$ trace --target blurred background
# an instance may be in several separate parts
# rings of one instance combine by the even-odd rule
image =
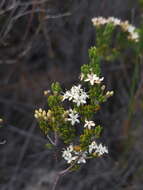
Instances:
[[[64,161],[61,161],[57,169],[51,153],[45,146],[47,140],[39,128],[33,115],[35,109],[46,106],[46,100],[42,92],[49,89],[52,82],[57,81],[61,82],[63,87],[67,88],[78,81],[81,65],[88,63],[88,48],[95,45],[95,29],[92,25],[91,18],[99,16],[107,17],[112,16],[125,20],[138,27],[142,24],[142,7],[143,1],[141,0],[74,0],[64,0],[60,1],[56,0],[1,0],[0,3],[0,117],[5,121],[1,124],[0,131],[0,142],[7,142],[4,144],[0,143],[0,190],[49,190],[56,174],[59,169],[64,167]],[[103,105],[101,111],[97,114],[96,119],[101,123],[104,128],[103,136],[101,141],[109,147],[109,154],[99,159],[91,160],[78,171],[67,175],[60,181],[57,190],[123,190],[143,190],[143,99],[143,69],[142,62],[136,66],[132,62],[130,49],[127,49],[125,53],[127,58],[126,62],[121,60],[101,63],[102,72],[108,89],[114,90],[115,94],[108,102]]]

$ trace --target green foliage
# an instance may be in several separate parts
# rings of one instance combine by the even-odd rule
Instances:
[[[54,108],[59,105],[61,101],[61,97],[57,95],[50,95],[48,98],[48,103],[49,107],[53,108],[54,106]]]
[[[39,124],[40,128],[45,135],[47,134],[49,130],[47,126],[47,122],[43,120],[39,121]]]
[[[51,89],[54,95],[55,94],[59,94],[62,90],[62,89],[59,82],[54,82],[56,83],[52,83],[51,88]]]
[[[138,0],[141,7],[143,7],[143,0]]]
[[[49,149],[53,149],[54,148],[53,144],[49,143],[45,144],[45,147]]]
[[[97,44],[97,48],[100,48],[101,53],[106,52],[109,48],[111,46],[112,40],[112,36],[115,29],[115,27],[112,23],[108,23],[110,24],[105,25],[102,27],[97,27],[96,30],[96,34],[97,40],[96,38]]]
[[[76,136],[76,132],[75,128],[68,123],[67,123],[60,125],[60,127],[58,129],[59,135],[63,140],[65,144],[69,144],[69,143],[73,142],[73,140]]]
[[[103,128],[99,125],[95,128],[96,139],[97,138],[99,138],[101,134]]]
[[[97,105],[86,105],[81,107],[80,107],[76,109],[78,113],[82,116],[83,120],[82,120],[83,122],[85,118],[89,119],[92,118],[95,113],[99,110],[99,106]]]
[[[89,60],[90,64],[89,65],[89,71],[91,69],[93,72],[94,73],[98,76],[100,76],[101,72],[100,65],[101,58],[99,54],[98,56],[98,49],[94,46],[95,47],[91,47],[89,50]],[[81,71],[82,73],[82,68]]]
[[[138,43],[139,48],[137,49],[139,49],[139,53],[142,53],[143,49],[143,25],[141,25],[140,28],[139,32],[140,38],[139,45]]]

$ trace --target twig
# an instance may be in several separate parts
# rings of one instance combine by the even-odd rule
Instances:
[[[2,145],[6,143],[6,140],[4,140],[0,142],[0,145]]]
[[[31,136],[28,136],[25,140],[23,147],[22,146],[21,150],[17,163],[17,165],[16,165],[14,173],[8,185],[8,188],[12,189],[11,190],[15,189],[13,187],[16,177],[17,179],[18,172],[23,160],[25,154],[29,145],[31,138]],[[34,120],[30,128],[29,133],[32,134],[35,128],[36,124],[35,120]]]
[[[55,135],[55,144],[57,147],[58,143],[58,136],[56,131],[54,135]]]
[[[56,190],[57,185],[61,177],[65,175],[69,172],[72,167],[73,169],[73,167],[76,163],[77,160],[75,160],[75,162],[67,168],[64,170],[58,173],[56,177],[55,181],[51,190]]]
[[[56,146],[55,142],[53,141],[49,135],[46,136],[52,145]]]
[[[12,125],[7,125],[9,131],[10,130],[12,132],[18,133],[18,134],[27,138],[29,137],[30,138],[34,140],[39,141],[43,143],[46,143],[46,140],[45,139],[38,136],[32,133],[31,133],[28,131],[23,130],[16,127]]]

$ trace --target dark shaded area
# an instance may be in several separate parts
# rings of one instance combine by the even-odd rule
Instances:
[[[57,171],[65,165],[62,161],[57,169],[51,154],[45,147],[47,140],[41,132],[33,116],[34,110],[37,108],[46,106],[46,100],[43,96],[43,91],[50,88],[50,84],[54,81],[58,81],[62,83],[63,87],[67,88],[74,83],[76,83],[79,76],[80,66],[88,62],[88,48],[95,45],[95,30],[92,25],[91,18],[97,16],[113,16],[118,17],[124,20],[128,20],[135,25],[139,26],[141,13],[137,2],[129,0],[113,0],[103,1],[97,0],[59,1],[55,0],[42,2],[37,5],[35,1],[20,1],[21,6],[15,5],[14,0],[0,1],[0,23],[1,27],[0,32],[0,117],[4,118],[4,127],[0,129],[0,136],[1,140],[6,139],[6,144],[0,146],[0,190],[49,190]],[[129,189],[138,190],[143,188],[143,153],[142,149],[143,145],[142,136],[143,132],[142,125],[142,84],[143,70],[142,65],[139,65],[139,79],[136,89],[134,109],[131,119],[129,116],[129,108],[131,84],[135,67],[131,62],[123,63],[120,61],[112,63],[102,63],[102,70],[107,87],[115,91],[115,96],[108,102],[104,105],[102,111],[98,114],[96,119],[99,120],[104,127],[103,142],[108,145],[110,151],[109,155],[103,158],[90,161],[81,170],[64,177],[57,189],[62,190],[102,190],[106,189],[111,190]],[[130,60],[130,52],[127,53]]]

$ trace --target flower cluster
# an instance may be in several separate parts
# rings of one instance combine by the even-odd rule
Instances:
[[[136,28],[132,25],[128,23],[130,22],[126,21],[124,22],[122,22],[120,26],[121,26],[122,30],[129,33],[128,39],[132,40],[136,42],[140,41],[139,40],[139,35],[136,31]]]
[[[86,104],[86,100],[88,97],[88,96],[85,91],[81,88],[81,85],[77,85],[79,86],[73,86],[71,89],[71,90],[66,91],[63,96],[63,101],[67,99],[70,101],[72,101],[72,102],[77,104],[78,107],[83,104]]]
[[[36,119],[41,119],[47,121],[50,116],[50,111],[46,112],[46,111],[41,109],[40,107],[39,110],[35,110],[35,114],[34,115]]]
[[[90,155],[91,153],[95,155],[98,154],[96,155],[101,156],[106,153],[108,154],[108,150],[106,146],[104,146],[101,144],[97,145],[97,144],[94,140],[89,146],[89,151]]]
[[[71,145],[65,149],[64,150],[62,154],[62,156],[67,162],[69,164],[73,162],[77,162],[78,164],[85,163],[86,163],[86,160],[90,158],[91,155],[97,156],[99,157],[106,153],[107,154],[108,154],[108,150],[106,146],[104,146],[101,144],[98,145],[94,140],[89,146],[87,151],[80,151],[82,150],[76,151],[73,145]]]
[[[119,26],[121,22],[120,19],[112,17],[110,17],[107,19],[103,17],[97,17],[92,19],[93,25],[98,26],[102,25],[107,24],[110,22],[117,26],[118,24]]]
[[[109,97],[113,96],[114,92],[112,91],[107,91],[106,93],[106,97],[109,98]]]
[[[124,32],[128,32],[128,39],[132,40],[136,42],[140,41],[139,40],[139,35],[137,31],[136,32],[136,28],[127,21],[121,21],[120,19],[112,17],[107,18],[107,19],[103,17],[96,17],[98,18],[94,18],[92,19],[93,25],[98,26],[104,25],[110,23],[111,23],[115,26],[120,26],[121,28]]]
[[[66,147],[68,148],[64,150],[62,156],[67,162],[69,164],[73,162],[74,161],[75,161],[79,164],[84,163],[86,163],[86,159],[87,155],[86,157],[86,151],[83,152],[74,150],[74,149],[73,145],[68,146],[70,147]]]

